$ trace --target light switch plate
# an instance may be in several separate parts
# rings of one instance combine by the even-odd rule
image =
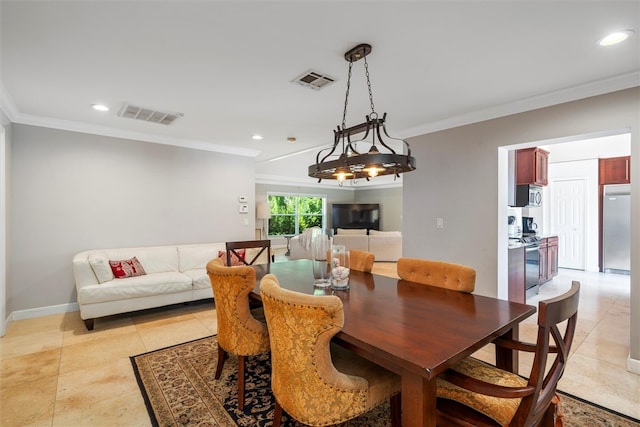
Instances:
[[[439,217],[437,218],[436,219],[436,228],[439,229],[444,229],[444,219]]]

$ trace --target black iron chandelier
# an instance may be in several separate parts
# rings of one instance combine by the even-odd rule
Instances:
[[[342,123],[334,132],[334,141],[332,146],[319,151],[316,156],[316,162],[308,167],[308,175],[321,181],[323,179],[335,179],[341,187],[344,181],[350,179],[355,181],[360,178],[368,180],[373,177],[392,174],[399,178],[399,174],[416,170],[416,160],[411,155],[410,145],[403,139],[393,138],[388,135],[385,125],[386,119],[386,112],[381,119],[375,111],[367,61],[366,56],[371,52],[372,48],[370,44],[361,44],[346,52],[344,56],[349,63],[348,76]],[[357,125],[346,128],[346,117],[353,62],[363,59],[371,109],[371,113],[366,116],[366,121]],[[406,154],[398,153],[383,141],[383,133],[386,138],[402,141]],[[358,152],[357,147],[357,142],[364,142],[372,145],[367,152]],[[364,133],[361,138],[354,139],[354,136]],[[338,155],[336,151],[341,143],[341,151]],[[372,140],[366,141],[370,135]],[[379,150],[378,143],[383,151]]]

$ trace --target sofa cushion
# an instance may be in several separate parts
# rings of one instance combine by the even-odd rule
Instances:
[[[81,304],[88,304],[127,299],[132,298],[138,298],[164,294],[183,292],[192,290],[192,282],[191,278],[183,274],[175,272],[160,273],[148,274],[141,276],[130,277],[122,279],[117,279],[97,285],[90,285],[79,289],[78,296],[78,302]]]
[[[158,246],[156,247],[148,247],[128,248],[103,250],[111,260],[128,259],[133,257],[137,257],[147,274],[166,272],[178,272],[178,254],[176,246]]]
[[[241,266],[246,265],[233,253],[231,253],[231,266]],[[227,264],[227,260],[226,251],[218,251],[218,258],[222,259],[222,260],[225,266]],[[245,254],[246,250],[244,249],[237,249],[236,251],[239,256],[243,259],[245,259]]]
[[[99,283],[103,283],[114,279],[114,275],[109,262],[108,256],[103,251],[96,252],[90,253],[88,257],[88,261]]]
[[[347,229],[337,228],[337,234],[340,235],[367,235],[367,229]]]
[[[212,244],[208,245],[178,246],[179,267],[179,271],[182,272],[195,269],[205,269],[208,262],[218,256],[218,251],[224,250],[224,244]]]
[[[133,258],[126,260],[109,260],[109,264],[114,275],[116,279],[120,279],[130,277],[145,275],[146,273],[144,269],[136,257],[134,256]]]
[[[193,284],[193,289],[200,289],[211,288],[211,284],[210,279],[205,269],[194,269],[186,271],[182,273],[187,276],[192,280]]]
[[[401,232],[399,231],[384,231],[370,230],[369,233],[370,235],[375,236],[373,235],[386,236],[402,236]]]

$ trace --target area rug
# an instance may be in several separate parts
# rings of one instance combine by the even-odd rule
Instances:
[[[165,427],[174,426],[270,426],[273,415],[274,399],[270,389],[270,359],[268,355],[250,357],[246,365],[245,406],[243,411],[238,410],[237,393],[237,359],[232,356],[226,361],[220,380],[214,378],[217,359],[217,338],[213,336],[131,357],[133,368],[150,416],[152,425]],[[561,403],[564,425],[568,427],[608,426],[613,427],[640,427],[640,422],[567,394],[561,392]],[[340,426],[381,427],[390,425],[388,402],[368,413]],[[285,412],[282,426],[292,427],[304,426],[288,417]]]

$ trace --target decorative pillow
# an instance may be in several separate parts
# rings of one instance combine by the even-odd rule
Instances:
[[[390,236],[400,236],[402,235],[400,231],[383,231],[371,230],[369,231],[370,235]]]
[[[337,228],[337,234],[342,235],[367,235],[367,229],[347,229]]]
[[[231,266],[243,266],[246,264],[241,260],[244,260],[245,258],[245,249],[237,249],[236,251],[238,254],[242,259],[238,258],[232,251],[231,254]],[[222,259],[223,262],[225,266],[226,264],[227,257],[226,255],[226,251],[218,251],[218,258]]]
[[[116,279],[145,275],[146,273],[144,269],[136,257],[134,256],[133,258],[126,260],[110,260],[109,264],[114,275]]]
[[[110,266],[108,256],[103,252],[96,253],[89,254],[88,261],[94,272],[99,283],[102,283],[110,281],[114,279],[114,275],[112,270]]]

